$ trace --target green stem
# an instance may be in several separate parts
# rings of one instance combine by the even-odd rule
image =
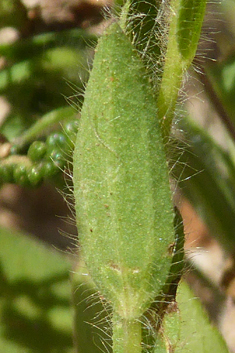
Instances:
[[[206,6],[206,0],[172,0],[171,2],[169,20],[169,30],[167,50],[165,61],[163,76],[158,98],[158,113],[159,121],[162,122],[162,131],[163,137],[168,138],[170,132],[172,121],[174,116],[174,112],[182,82],[183,75],[190,65],[195,55],[200,34]]]
[[[122,318],[114,313],[112,321],[113,321],[113,353],[142,353],[142,347],[141,343],[142,339],[141,328],[141,322],[135,319],[129,320]]]
[[[67,119],[74,117],[76,113],[72,107],[61,107],[46,114],[40,119],[35,123],[26,131],[19,137],[16,138],[13,142],[21,146],[23,146],[37,138],[53,125],[57,123],[61,123]]]
[[[176,33],[177,29],[177,19],[176,15],[177,11],[177,7],[179,7],[180,0],[173,0],[171,3],[171,12],[169,21],[170,23],[169,33],[169,37],[163,75],[160,89],[158,99],[158,113],[159,121],[162,122],[162,129],[163,137],[168,137],[170,132],[175,107],[178,97],[178,92],[181,86],[182,82],[182,78],[184,66],[183,66],[181,54],[178,48]]]

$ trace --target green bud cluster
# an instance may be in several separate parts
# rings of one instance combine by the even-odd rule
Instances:
[[[16,144],[12,144],[8,157],[0,161],[0,183],[12,183],[24,186],[38,187],[43,181],[43,180],[56,177],[65,167],[72,150],[77,130],[77,123],[74,119],[63,125],[63,128],[59,131],[53,132],[46,137],[45,141],[39,140],[32,142],[25,152],[25,146],[21,146]]]

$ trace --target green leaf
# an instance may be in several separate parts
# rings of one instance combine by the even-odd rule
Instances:
[[[72,317],[70,305],[70,290],[69,275],[70,265],[65,257],[43,246],[32,239],[18,232],[13,232],[6,229],[0,229],[0,319],[1,323],[0,330],[0,351],[6,353],[67,353],[72,352]]]
[[[116,22],[106,30],[97,47],[93,67],[86,90],[74,153],[74,193],[76,205],[76,215],[83,257],[89,272],[100,292],[113,307],[113,351],[117,353],[134,352],[141,353],[141,326],[140,317],[159,293],[166,280],[171,264],[171,257],[168,252],[168,244],[174,241],[173,210],[164,145],[161,136],[161,130],[158,124],[156,101],[143,64],[128,38]]]
[[[200,302],[193,294],[185,282],[182,282],[179,287],[176,299],[177,303],[173,303],[171,310],[165,316],[162,329],[162,340],[155,349],[154,353],[167,353],[171,352],[178,353],[209,353],[214,352],[227,353],[229,352],[223,339],[216,328],[210,323],[206,313],[203,309]]]
[[[174,239],[173,212],[166,161],[160,128],[157,123],[157,115],[156,101],[144,71],[143,65],[128,39],[117,24],[113,24],[99,41],[89,82],[87,86],[74,155],[74,189],[78,227],[84,259],[90,274],[104,296],[113,303],[115,310],[128,319],[138,318],[147,308],[165,282],[171,263],[171,258],[168,254],[168,246]]]

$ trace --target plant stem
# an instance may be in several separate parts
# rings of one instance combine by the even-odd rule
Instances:
[[[200,36],[201,28],[204,16],[206,4],[206,0],[172,0],[171,3],[168,23],[170,24],[169,29],[168,42],[163,75],[158,98],[158,117],[161,124],[162,122],[162,133],[164,138],[168,138],[172,124],[172,120],[174,116],[174,112],[182,82],[183,74],[191,64],[196,52],[198,41]]]
[[[141,326],[141,322],[136,319],[128,320],[119,316],[114,313],[112,318],[113,324],[113,353],[142,353],[141,339],[142,341]]]
[[[173,0],[171,3],[171,12],[169,21],[170,23],[167,51],[165,61],[163,76],[158,98],[158,113],[159,121],[162,122],[162,129],[163,137],[168,137],[170,132],[172,121],[174,114],[174,110],[178,97],[178,93],[182,83],[183,67],[182,58],[178,48],[177,37],[176,39],[177,23],[176,10],[178,6],[179,0]]]
[[[39,137],[45,130],[49,129],[52,125],[57,123],[61,123],[67,119],[72,118],[75,116],[74,109],[71,107],[61,107],[46,114],[40,119],[37,121],[27,130],[19,137],[16,138],[13,142],[21,146],[22,146],[34,140],[34,139]]]

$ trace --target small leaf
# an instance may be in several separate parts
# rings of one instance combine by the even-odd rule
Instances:
[[[168,353],[172,352],[177,353],[209,353],[213,352],[228,353],[228,349],[222,337],[216,328],[210,323],[206,313],[203,309],[200,302],[193,294],[185,282],[181,282],[178,291],[176,299],[177,303],[173,303],[170,311],[165,315],[161,331],[161,338],[155,348],[154,353]]]

